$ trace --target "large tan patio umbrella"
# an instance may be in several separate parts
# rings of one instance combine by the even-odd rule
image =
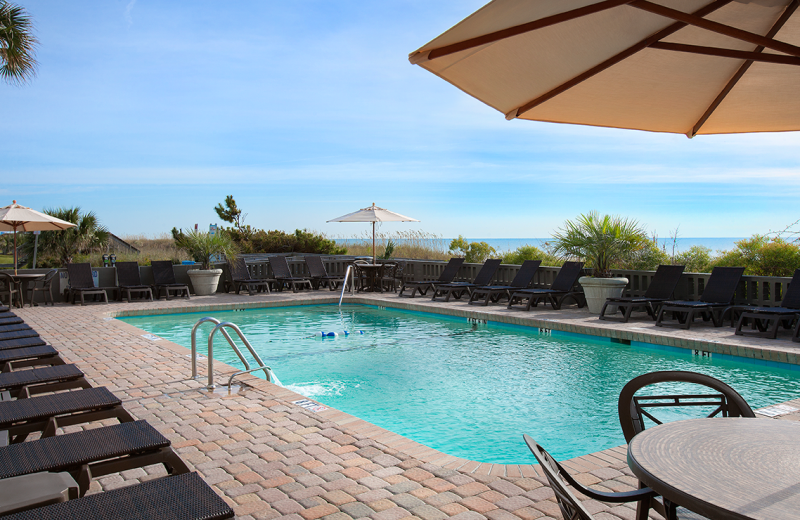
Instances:
[[[687,135],[800,130],[800,17],[797,0],[660,0],[656,3],[644,0],[494,0],[410,55],[410,60],[506,115],[506,119],[522,119],[686,134]]]
[[[14,231],[14,264],[15,274],[17,274],[17,231],[42,231],[63,230],[77,225],[48,215],[17,204],[15,199],[12,204],[6,207],[0,208],[0,231]]]
[[[378,207],[373,203],[371,207],[365,208],[349,214],[327,221],[328,222],[371,222],[373,239],[372,256],[373,264],[375,264],[376,256],[376,241],[375,226],[376,222],[399,222],[403,221],[414,222],[419,222],[419,220],[409,217]]]

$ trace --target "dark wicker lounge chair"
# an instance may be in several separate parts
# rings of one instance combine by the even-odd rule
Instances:
[[[11,317],[0,318],[0,326],[11,325],[22,324],[23,320],[17,316],[9,316]]]
[[[0,339],[0,352],[7,350],[44,345],[47,343],[38,336],[29,336],[20,338]]]
[[[0,318],[9,318],[16,317],[18,316],[14,313],[9,311],[2,311],[4,312],[0,312]]]
[[[722,325],[724,311],[731,303],[744,271],[744,267],[715,267],[712,272],[699,301],[667,301],[663,303],[657,315],[656,326],[664,326],[664,317],[670,313],[677,319],[678,325],[685,329],[689,329],[694,320],[695,315],[699,313],[705,321],[712,320],[714,326],[718,327]]]
[[[416,292],[423,296],[428,293],[426,292],[437,285],[450,283],[454,280],[465,260],[464,258],[451,258],[437,280],[433,281],[403,281],[398,296],[402,297],[406,288],[410,288],[411,292],[410,297],[415,297]]]
[[[307,287],[310,289],[314,289],[310,279],[305,277],[297,277],[293,276],[289,267],[288,262],[284,256],[274,256],[269,259],[270,266],[272,267],[273,274],[277,282],[278,290],[282,292],[284,284],[291,287],[293,292],[297,292],[298,285],[302,287]]]
[[[525,289],[530,285],[541,263],[541,260],[525,260],[517,272],[510,285],[488,285],[481,287],[474,288],[471,293],[469,303],[472,304],[478,301],[483,297],[483,305],[487,306],[490,300],[495,304],[503,297],[510,299],[512,293],[518,290]]]
[[[321,257],[317,256],[306,256],[304,259],[307,265],[310,275],[312,284],[315,290],[321,287],[327,287],[332,291],[338,288],[338,286],[344,283],[344,277],[331,275],[328,274]]]
[[[85,295],[101,295],[106,303],[108,303],[108,298],[105,290],[94,286],[91,265],[88,263],[69,263],[67,268],[69,279],[69,294],[72,304],[74,305],[78,296],[80,296],[81,305],[85,305]]]
[[[474,288],[489,285],[502,262],[502,259],[490,259],[485,262],[476,276],[472,283],[466,282],[455,282],[444,284],[438,284],[433,287],[434,291],[432,301],[439,297],[445,297],[445,301],[449,301],[451,296],[459,300],[466,291],[471,295]]]
[[[579,493],[591,499],[603,502],[616,503],[644,502],[648,504],[656,498],[657,494],[649,488],[642,488],[632,491],[614,493],[596,490],[587,487],[576,480],[546,451],[532,438],[527,435],[523,435],[524,440],[539,463],[540,470],[544,473],[547,480],[555,495],[558,506],[564,519],[575,520],[590,520],[594,518],[566,485],[572,486]]]
[[[641,375],[628,382],[621,391],[618,402],[618,410],[621,427],[627,443],[636,435],[646,429],[646,419],[654,426],[663,423],[657,416],[658,411],[668,407],[677,407],[681,408],[700,407],[705,417],[739,417],[754,418],[755,415],[748,403],[730,386],[719,380],[707,375],[688,371],[660,371]],[[639,390],[651,385],[671,382],[682,382],[705,386],[714,393],[694,394],[653,394],[646,391],[643,395]],[[691,516],[690,512],[676,508],[674,504],[652,500],[649,505],[663,516],[670,518]],[[644,510],[638,518],[647,518],[647,510]],[[711,413],[705,414],[711,406]]]
[[[21,323],[12,324],[8,325],[0,325],[0,333],[13,333],[11,332],[34,330],[30,326],[26,324],[21,322]]]
[[[25,367],[61,365],[65,364],[64,360],[60,357],[58,351],[49,345],[38,345],[36,346],[30,346],[0,350],[0,372],[10,372],[17,369]]]
[[[600,313],[599,319],[628,322],[632,311],[638,308],[644,309],[652,319],[656,320],[659,305],[673,296],[675,290],[685,268],[681,265],[659,265],[653,278],[644,295],[639,297],[633,296],[607,299]],[[608,306],[617,307],[622,310],[622,317],[620,318],[605,315]]]
[[[71,389],[84,388],[92,388],[76,365],[68,364],[4,373],[0,373],[0,392],[15,398],[26,398],[36,394],[54,392]]]
[[[573,299],[581,309],[585,304],[585,298],[583,294],[574,290],[574,286],[581,274],[583,266],[583,262],[565,262],[549,289],[526,289],[513,292],[507,306],[510,310],[515,303],[526,303],[525,311],[530,310],[531,306],[537,306],[539,301],[543,300],[550,303],[553,309],[560,309],[564,301],[568,298]]]
[[[44,471],[55,472],[65,471],[70,473],[79,485],[81,496],[86,493],[93,478],[159,463],[164,464],[170,474],[189,473],[188,467],[172,449],[169,441],[146,421],[141,420],[113,425],[19,443],[0,448],[0,479]]]
[[[244,258],[238,257],[232,263],[229,259],[227,263],[231,276],[232,283],[237,295],[244,285],[247,289],[250,296],[262,292],[271,293],[269,288],[270,280],[252,278],[247,268],[246,262]]]
[[[0,332],[0,342],[8,340],[20,339],[24,338],[37,337],[40,335],[33,329],[29,327],[24,329],[8,331]]]
[[[98,387],[33,397],[29,399],[22,399],[0,402],[0,430],[5,430],[11,443],[23,442],[31,432],[42,432],[42,437],[49,437],[55,435],[58,428],[111,418],[115,418],[121,422],[130,422],[134,420],[122,406],[121,400],[104,387]]]
[[[119,300],[126,299],[130,304],[132,295],[139,294],[143,298],[148,297],[150,302],[154,300],[151,286],[141,283],[140,268],[138,262],[117,262],[115,266],[117,275],[117,279],[119,290]]]
[[[197,473],[192,472],[157,479],[138,484],[94,494],[80,498],[20,512],[3,518],[7,520],[65,520],[69,519],[94,520],[221,520],[233,518],[234,512]]]
[[[171,299],[171,293],[175,293],[175,295],[187,297],[185,298],[190,299],[188,285],[177,283],[174,272],[172,261],[153,261],[151,265],[156,293],[156,297],[160,299],[162,290],[163,290],[167,301]]]
[[[53,269],[48,272],[42,280],[35,281],[30,288],[30,298],[29,300],[31,308],[35,303],[35,294],[38,292],[42,292],[45,306],[48,302],[54,306],[52,291],[52,285],[55,280],[58,279],[59,272],[57,269]]]
[[[779,307],[748,307],[740,309],[741,313],[737,322],[735,335],[749,335],[765,337],[773,339],[777,337],[779,325],[782,323],[786,329],[792,329],[792,323],[800,317],[800,268],[794,272],[792,279]],[[748,320],[752,320],[754,330],[746,330],[742,327]]]

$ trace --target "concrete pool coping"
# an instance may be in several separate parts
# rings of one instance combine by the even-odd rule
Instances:
[[[235,506],[239,518],[276,518],[280,516],[302,520],[339,515],[358,518],[357,508],[341,504],[327,494],[317,494],[336,510],[296,498],[309,490],[290,490],[302,480],[293,474],[294,482],[277,485],[269,470],[255,469],[262,492],[238,494],[249,485],[236,479],[216,482],[215,471],[241,467],[234,449],[230,464],[214,467],[202,457],[202,444],[192,444],[192,435],[208,426],[193,413],[189,415],[191,424],[171,418],[171,408],[214,402],[213,406],[232,408],[231,399],[245,410],[263,410],[252,416],[289,414],[294,424],[272,429],[294,428],[286,439],[314,436],[300,427],[306,420],[335,427],[355,441],[336,450],[369,442],[354,453],[375,447],[398,460],[363,478],[365,484],[379,477],[390,484],[407,474],[413,482],[413,469],[443,475],[459,484],[463,476],[490,487],[479,495],[463,494],[456,501],[449,490],[425,497],[433,488],[427,485],[412,491],[391,490],[391,507],[380,497],[373,503],[360,498],[370,493],[349,493],[357,502],[375,505],[369,516],[376,520],[395,520],[409,515],[432,520],[469,513],[474,518],[501,520],[503,512],[519,519],[556,516],[552,494],[545,490],[534,466],[478,463],[444,454],[333,408],[315,413],[292,404],[307,398],[250,375],[238,379],[250,387],[241,395],[226,396],[202,391],[204,383],[188,379],[188,349],[165,340],[153,341],[143,338],[144,331],[113,318],[118,316],[225,310],[312,304],[338,303],[338,295],[322,291],[253,296],[220,295],[182,300],[80,307],[61,305],[51,308],[24,309],[18,313],[73,362],[77,362],[95,385],[105,384],[123,395],[134,416],[155,420],[186,458]],[[384,306],[584,334],[600,330],[596,335],[687,348],[720,348],[714,353],[745,352],[751,359],[774,360],[769,352],[792,353],[793,344],[786,339],[757,341],[733,336],[732,330],[714,331],[704,324],[689,330],[637,330],[649,324],[640,319],[625,325],[600,321],[581,310],[569,309],[558,311],[535,309],[530,313],[498,306],[488,308],[467,306],[464,302],[434,303],[422,298],[399,298],[393,294],[346,296],[346,303]],[[586,483],[615,491],[636,486],[627,468],[624,446],[567,460],[564,465]],[[594,503],[593,510],[621,518],[630,517],[631,507]],[[416,508],[395,503],[410,493],[427,504]],[[295,512],[281,511],[285,499],[276,489],[302,506]],[[106,375],[105,370],[118,365],[114,373],[137,372],[126,381]],[[162,379],[165,390],[148,386],[141,375]],[[216,361],[218,377],[236,370]],[[679,332],[682,344],[669,343],[668,335]],[[497,489],[514,482],[515,488],[504,495]],[[779,417],[798,421],[800,412]],[[143,356],[155,366],[144,368]],[[329,455],[321,454],[315,458],[323,463]],[[735,341],[727,341],[719,332],[725,332]],[[512,499],[524,495],[530,503]],[[114,351],[106,348],[109,344],[121,347]],[[329,515],[313,516],[321,511],[329,511]],[[388,470],[404,472],[386,476]],[[800,409],[800,400],[789,403]],[[103,482],[104,489],[117,484]],[[325,491],[333,484],[320,484]],[[436,500],[454,500],[440,505]],[[260,408],[249,402],[263,402]],[[95,346],[83,348],[88,341]]]

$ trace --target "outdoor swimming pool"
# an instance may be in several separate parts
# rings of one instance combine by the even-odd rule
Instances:
[[[792,366],[768,366],[729,356],[697,357],[688,350],[642,344],[625,345],[598,338],[564,333],[540,334],[538,329],[498,324],[473,324],[462,318],[358,305],[346,305],[340,310],[331,304],[238,311],[193,313],[122,318],[125,322],[189,348],[191,327],[204,315],[237,323],[284,385],[305,396],[452,455],[483,462],[502,463],[534,463],[521,438],[524,432],[532,436],[561,460],[625,444],[617,417],[617,399],[622,386],[636,375],[658,370],[692,370],[720,378],[738,390],[754,409],[800,397],[800,371]],[[242,366],[219,333],[215,343],[215,357],[233,366]],[[365,331],[348,337],[320,338],[319,331]],[[204,354],[210,323],[198,332],[198,350]]]

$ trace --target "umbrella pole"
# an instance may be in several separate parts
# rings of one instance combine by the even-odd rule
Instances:
[[[15,277],[18,273],[17,272],[17,266],[18,262],[17,257],[17,236],[16,227],[15,225],[14,232],[14,256],[13,254],[14,260],[14,271]]]
[[[372,261],[373,259],[373,265],[377,264],[376,263],[376,247],[375,226],[375,221],[372,222],[373,240],[373,255]]]

